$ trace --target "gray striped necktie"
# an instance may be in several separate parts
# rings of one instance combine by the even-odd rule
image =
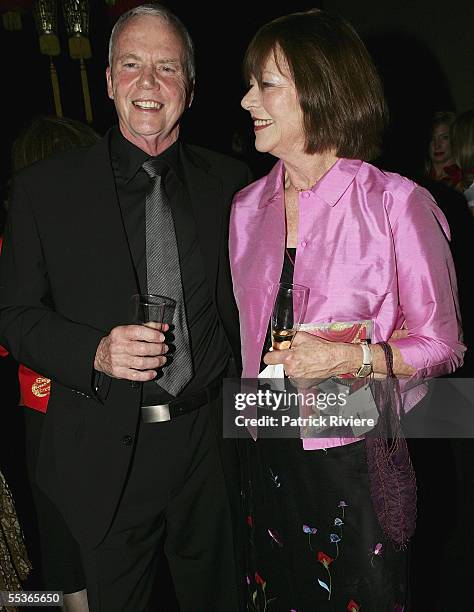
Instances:
[[[176,396],[190,380],[193,374],[193,365],[186,316],[178,251],[175,228],[171,209],[165,191],[163,183],[163,177],[169,167],[157,159],[150,159],[143,163],[143,168],[151,180],[151,188],[146,197],[146,253],[147,287],[148,293],[167,297],[177,301],[173,316],[174,351],[170,350],[171,362],[162,368],[156,380],[159,385],[172,395]]]

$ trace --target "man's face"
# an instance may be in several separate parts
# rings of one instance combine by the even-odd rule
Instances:
[[[178,138],[180,118],[188,104],[186,80],[182,64],[184,54],[182,41],[173,28],[160,17],[147,15],[134,17],[127,22],[117,37],[113,51],[112,66],[106,69],[108,96],[114,100],[121,131],[125,138],[151,155],[157,155],[171,145]]]

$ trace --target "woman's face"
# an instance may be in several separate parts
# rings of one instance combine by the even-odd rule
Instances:
[[[292,154],[303,152],[305,147],[305,138],[303,128],[303,116],[294,83],[287,69],[285,60],[282,55],[278,54],[278,66],[273,53],[271,54],[263,68],[261,86],[253,76],[250,80],[249,89],[241,102],[242,107],[250,113],[253,120],[255,136],[255,146],[258,151],[270,153],[275,156],[284,159]]]
[[[449,126],[445,124],[440,124],[434,128],[429,148],[430,158],[433,164],[446,164],[451,161],[452,156],[451,152],[450,139]]]

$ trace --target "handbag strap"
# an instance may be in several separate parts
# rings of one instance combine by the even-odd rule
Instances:
[[[383,351],[385,356],[387,373],[387,377],[392,378],[397,378],[394,374],[393,367],[393,352],[391,347],[388,342],[381,342],[377,344],[383,349]]]

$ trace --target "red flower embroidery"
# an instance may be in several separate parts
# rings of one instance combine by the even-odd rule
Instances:
[[[250,516],[247,516],[247,523],[249,527],[253,528],[253,520],[252,516],[248,515]]]
[[[360,607],[357,603],[352,600],[350,600],[347,606],[347,611],[350,612],[359,612],[360,608]]]
[[[257,573],[259,572],[255,572],[255,580],[258,585],[262,585],[262,587],[265,583],[264,579]]]
[[[319,562],[322,563],[325,568],[329,568],[327,567],[332,563],[334,559],[324,553],[320,551],[319,550],[317,557]]]

